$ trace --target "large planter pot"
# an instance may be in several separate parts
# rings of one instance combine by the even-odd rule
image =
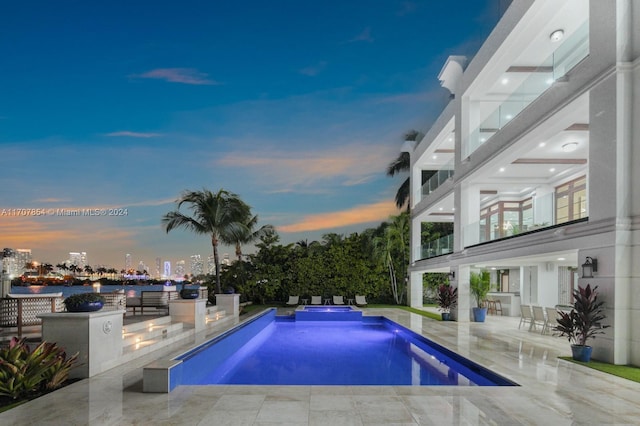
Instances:
[[[103,308],[103,301],[95,301],[93,302],[84,302],[78,305],[72,306],[67,306],[67,311],[72,312],[93,312],[98,311]]]
[[[487,310],[488,309],[484,307],[482,308],[474,307],[473,309],[473,313],[474,321],[477,322],[484,322],[486,318]]]
[[[592,347],[584,345],[571,345],[572,353],[572,358],[577,361],[585,362],[589,362],[591,357],[592,351]]]
[[[182,289],[180,292],[180,297],[183,299],[197,299],[199,296],[199,290],[195,289]]]
[[[442,314],[441,312],[442,320],[443,321],[450,321],[451,319],[451,313],[446,312],[448,313],[443,312]]]

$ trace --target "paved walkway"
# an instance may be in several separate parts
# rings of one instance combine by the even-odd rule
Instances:
[[[557,355],[569,355],[570,349],[567,340],[518,329],[518,318],[489,316],[485,323],[439,322],[397,309],[366,309],[366,314],[386,316],[520,384],[516,387],[304,386],[181,386],[169,394],[146,394],[141,391],[142,366],[154,359],[183,352],[186,344],[171,348],[74,384],[16,408],[0,415],[0,424],[7,425],[334,425],[414,424],[433,425],[579,425],[636,424],[640,422],[640,384],[601,373],[557,359]]]

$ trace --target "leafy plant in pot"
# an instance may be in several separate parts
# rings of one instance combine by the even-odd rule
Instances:
[[[100,310],[104,305],[105,299],[99,293],[79,293],[67,297],[63,302],[68,312],[91,312]]]
[[[478,273],[476,272],[471,272],[470,277],[470,291],[476,301],[476,305],[473,309],[474,322],[484,322],[486,317],[487,308],[482,306],[482,302],[485,300],[487,295],[490,290],[490,276],[488,271],[483,270]]]
[[[610,327],[606,325],[599,323],[606,318],[603,312],[603,301],[598,301],[598,297],[597,286],[592,288],[588,283],[587,287],[579,287],[573,291],[574,302],[572,310],[569,313],[558,311],[557,325],[552,329],[559,333],[556,335],[567,337],[571,345],[573,359],[584,362],[589,362],[591,357],[592,347],[587,345],[587,341],[599,334],[604,334],[603,329]]]
[[[444,321],[450,321],[450,313],[451,309],[457,305],[458,289],[451,286],[447,284],[441,284],[438,288],[436,299],[438,304],[438,310],[441,311],[442,319]]]

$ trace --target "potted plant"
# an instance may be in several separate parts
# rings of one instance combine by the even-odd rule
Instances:
[[[444,321],[449,321],[451,318],[450,310],[457,305],[458,289],[451,286],[447,284],[441,284],[438,288],[436,299],[438,304],[438,310],[441,311],[442,319]]]
[[[488,271],[483,270],[478,273],[471,271],[470,278],[470,291],[476,301],[477,306],[473,308],[474,322],[484,322],[486,317],[487,307],[483,306],[483,302],[486,298],[487,295],[490,290],[490,276]]]
[[[91,312],[100,310],[104,305],[104,297],[97,293],[79,293],[67,297],[63,302],[68,312]]]
[[[592,347],[587,344],[588,339],[594,338],[598,334],[604,334],[603,329],[609,327],[608,325],[601,325],[600,322],[606,318],[602,308],[604,301],[598,301],[597,285],[592,289],[589,284],[584,288],[579,286],[573,291],[574,303],[572,309],[569,313],[558,311],[557,325],[553,329],[560,334],[557,335],[567,337],[571,345],[573,359],[584,362],[589,362],[591,357]]]

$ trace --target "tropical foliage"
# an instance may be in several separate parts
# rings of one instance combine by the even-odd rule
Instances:
[[[14,337],[10,342],[8,347],[0,350],[0,395],[9,397],[17,400],[28,398],[59,387],[67,380],[69,372],[77,358],[78,354],[67,357],[65,351],[54,343],[42,342],[32,350],[28,346],[25,339],[18,339]]]
[[[483,300],[485,300],[487,295],[490,290],[490,275],[487,270],[483,270],[479,272],[470,272],[470,291],[476,301],[477,307],[481,307]]]
[[[458,289],[450,285],[446,284],[443,284],[438,287],[437,298],[438,309],[442,312],[449,313],[451,309],[457,305],[458,295]]]
[[[578,345],[585,346],[588,340],[599,334],[604,334],[603,329],[609,327],[608,325],[602,325],[600,322],[606,318],[603,312],[603,301],[598,301],[597,285],[592,289],[589,284],[585,287],[579,287],[573,291],[574,300],[574,304],[570,313],[558,311],[557,326],[554,327],[554,331],[557,331],[559,336],[567,337],[570,343]]]
[[[215,284],[217,293],[222,293],[220,277],[220,263],[218,249],[220,243],[236,246],[237,255],[241,257],[240,245],[254,240],[259,237],[261,233],[266,232],[266,227],[261,228],[257,231],[253,231],[257,223],[257,216],[252,215],[250,206],[240,199],[238,195],[222,189],[215,193],[203,188],[203,191],[184,191],[177,201],[177,209],[164,215],[162,221],[167,233],[176,228],[185,228],[197,234],[210,235],[216,271],[216,279]],[[180,207],[185,203],[191,211],[192,216],[186,215],[179,211]]]
[[[407,152],[401,152],[396,159],[395,159],[387,166],[387,175],[392,177],[398,174],[409,172],[410,168],[410,154]],[[396,205],[400,210],[405,206],[409,211],[410,189],[410,177],[407,177],[398,189],[395,198]],[[412,130],[405,134],[404,139],[406,141],[416,141],[419,136],[419,132]]]
[[[77,293],[79,294],[74,294],[67,297],[63,302],[67,308],[67,309],[76,307],[84,303],[91,302],[100,302],[104,303],[105,301],[104,297],[97,293]]]

